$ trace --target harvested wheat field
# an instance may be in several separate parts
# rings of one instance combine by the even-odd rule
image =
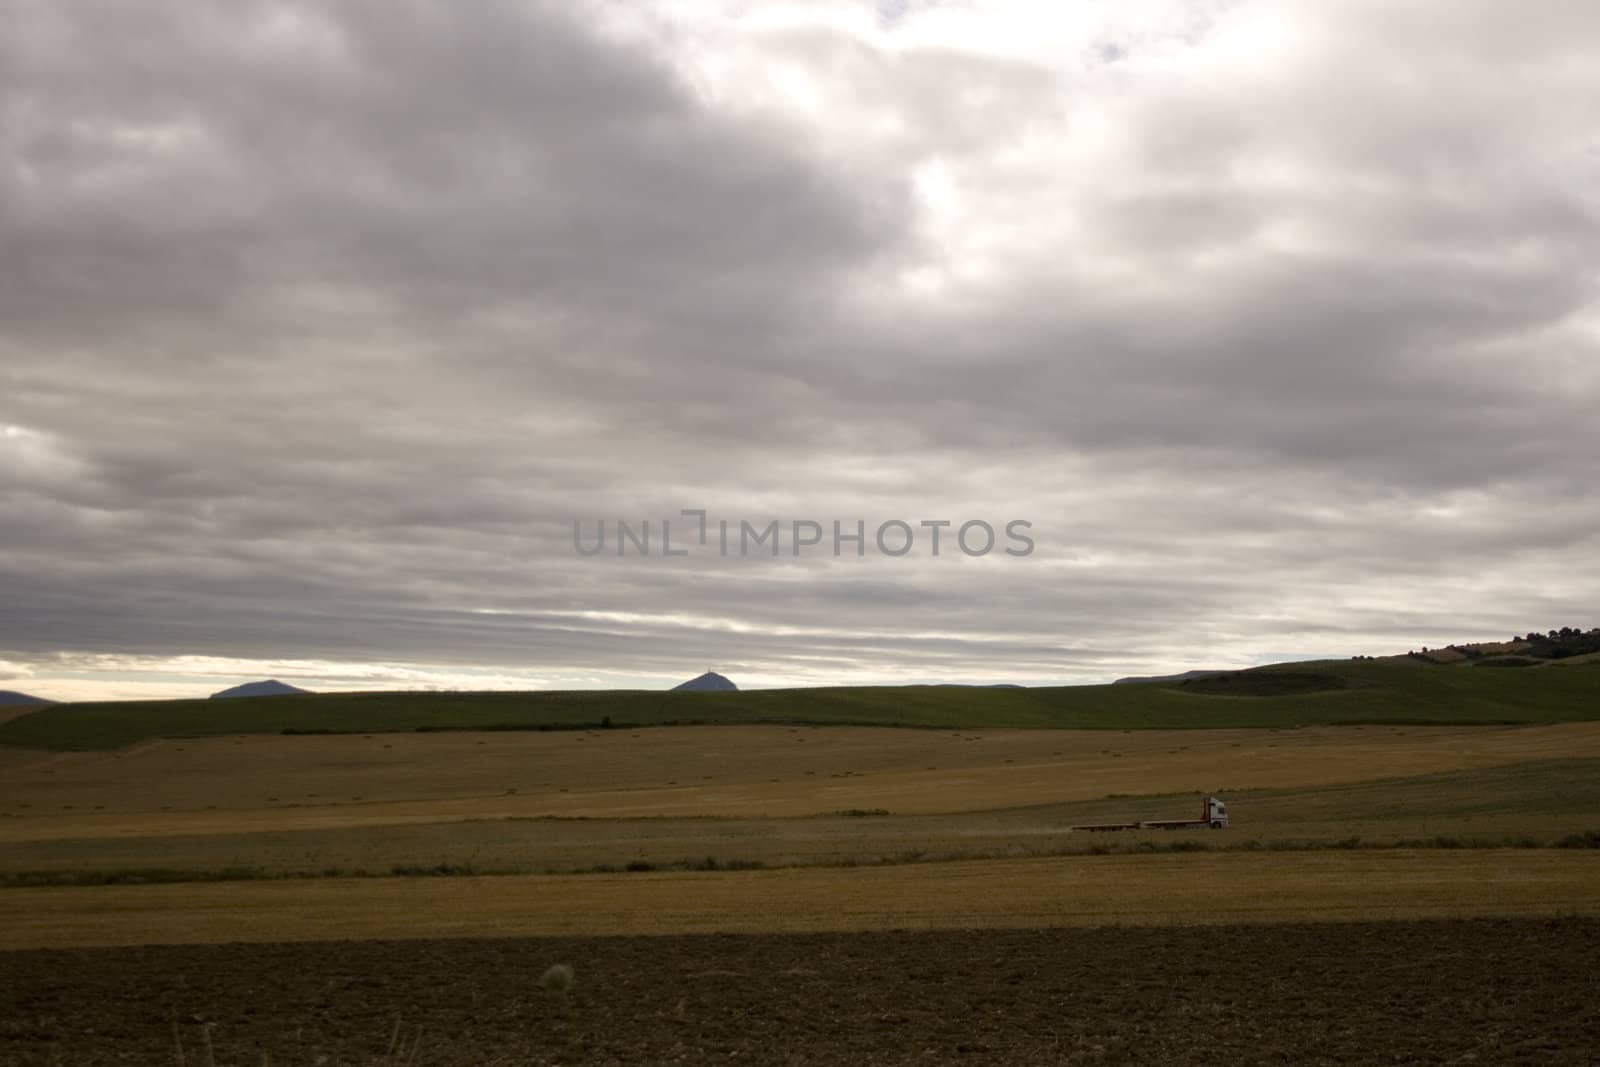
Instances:
[[[959,731],[854,727],[709,726],[575,732],[250,736],[150,741],[120,752],[6,752],[5,781],[0,787],[0,841],[336,828],[547,815],[596,818],[747,815],[802,816],[852,809],[884,809],[900,815],[968,811],[1132,795],[1340,783],[1571,757],[1600,757],[1600,722],[1520,727],[1309,727],[1295,730]]]
[[[907,864],[871,868],[652,872],[596,875],[235,881],[0,889],[11,916],[0,935],[2,948],[220,942],[547,935],[602,935],[1077,926],[1124,924],[1600,914],[1600,857],[1592,850],[1399,850],[1140,854]]]
[[[48,753],[0,750],[0,878],[8,884],[68,884],[110,879],[168,880],[427,873],[563,874],[639,868],[849,865],[1171,848],[1180,843],[1170,833],[1072,834],[1073,824],[1187,816],[1198,790],[1222,791],[1234,805],[1235,823],[1227,832],[1179,835],[1182,847],[1214,849],[1450,844],[1541,847],[1594,832],[1600,803],[1600,723],[1526,727],[1338,727],[1287,731],[983,732],[859,728],[689,727],[597,732],[251,737],[144,743],[126,752]]]
[[[1044,731],[718,726],[556,732],[259,736],[149,741],[119,752],[0,751],[0,869],[8,920],[0,929],[0,1064],[397,1065],[714,1062],[799,1063],[1587,1063],[1596,1028],[1587,964],[1600,938],[1600,856],[1592,844],[1600,723],[1521,727],[1310,727],[1296,730]],[[1073,834],[1075,822],[1186,815],[1199,789],[1228,793],[1236,825],[1222,832]],[[540,975],[559,962],[577,971],[570,991],[541,989]],[[451,877],[351,877],[400,874],[416,865]]]
[[[1600,1041],[1592,962],[1600,952],[1600,921],[1573,919],[835,934],[516,939],[201,946],[21,952],[0,956],[0,1062],[24,1066],[191,1063],[227,1065],[412,1064],[423,1067],[652,1063],[891,1064],[1589,1064]],[[576,980],[565,990],[543,988],[540,978],[555,964],[571,966]]]

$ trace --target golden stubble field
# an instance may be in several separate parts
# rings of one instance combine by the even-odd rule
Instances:
[[[1589,827],[1585,760],[1600,757],[1600,722],[1512,728],[1345,727],[1273,731],[969,731],[751,726],[573,732],[268,736],[158,741],[107,754],[0,751],[0,865],[11,872],[162,867],[198,871],[237,865],[323,877],[1,889],[11,917],[0,947],[312,939],[952,928],[1595,913],[1600,897],[1600,854],[1592,850],[1485,848],[1052,855],[1101,836],[1065,832],[1075,812],[1187,815],[1195,791],[1258,791],[1227,832],[1148,836],[1226,847],[1272,824],[1275,833],[1330,838],[1372,815],[1390,831],[1433,830],[1562,833]],[[512,872],[491,877],[344,877],[352,871],[444,862]],[[595,867],[707,857],[789,869],[595,872]],[[1382,823],[1405,809],[1419,814],[1417,824]],[[1469,811],[1445,828],[1438,813]]]
[[[63,754],[0,748],[0,842],[293,831],[545,816],[596,818],[735,816],[797,817],[863,809],[906,815],[980,811],[1131,795],[1323,785],[1509,765],[1540,760],[1600,757],[1600,722],[1526,727],[1342,727],[1271,731],[947,731],[835,727],[713,726],[610,731],[261,736],[153,741],[122,751]]]
[[[622,935],[1056,927],[1119,924],[1204,924],[1301,920],[1596,914],[1600,909],[1600,859],[1591,853],[1560,850],[1391,850],[1378,852],[1240,853],[1052,857],[840,869],[412,879],[333,879],[3,890],[9,918],[0,934],[0,949],[175,943],[261,942],[594,934]]]

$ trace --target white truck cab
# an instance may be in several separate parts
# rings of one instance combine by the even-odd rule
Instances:
[[[1229,825],[1229,819],[1226,805],[1220,798],[1213,796],[1207,796],[1205,803],[1205,820],[1211,829],[1224,829]]]

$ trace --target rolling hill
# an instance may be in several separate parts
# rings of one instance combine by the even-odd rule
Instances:
[[[382,692],[273,696],[230,702],[225,714],[210,700],[55,704],[0,725],[0,744],[61,749],[112,749],[147,738],[272,733],[601,728],[676,724],[766,722],[952,728],[1278,728],[1330,724],[1507,724],[1600,719],[1600,663],[1590,660],[1513,670],[1470,669],[1403,658],[1326,661],[1275,665],[1179,682],[1038,688],[850,687],[725,692],[577,691],[452,693]]]

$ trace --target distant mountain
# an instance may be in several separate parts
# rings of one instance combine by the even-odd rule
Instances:
[[[1180,673],[1160,676],[1136,676],[1117,679],[1113,684],[1129,684],[1179,682],[1194,679],[1213,677],[1231,672],[1220,670],[1191,670]]]
[[[672,691],[737,691],[738,687],[729,679],[715,672],[708,672],[674,687]]]
[[[212,694],[211,699],[305,694],[309,691],[274,680],[266,680],[257,682],[247,683]]]
[[[14,691],[0,691],[0,706],[27,706],[36,705],[41,706],[54,703],[50,700]]]

